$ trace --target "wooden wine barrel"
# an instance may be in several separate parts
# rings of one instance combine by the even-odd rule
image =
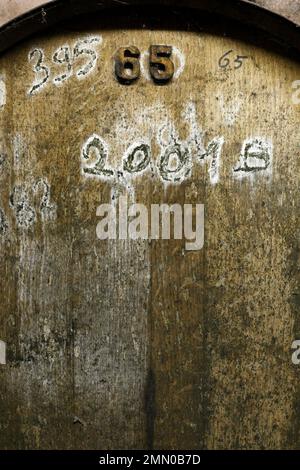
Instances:
[[[9,23],[0,29],[0,293],[0,449],[294,449],[300,446],[299,367],[295,341],[300,340],[300,200],[298,192],[300,173],[300,67],[298,59],[300,34],[297,24],[249,2],[191,1],[179,2],[54,1]],[[185,239],[98,239],[100,203],[116,208],[121,198],[131,204],[143,204],[150,214],[153,204],[204,205],[204,246],[188,250]]]

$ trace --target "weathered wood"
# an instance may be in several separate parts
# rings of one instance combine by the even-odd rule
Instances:
[[[43,8],[55,0],[24,0],[20,2],[16,0],[0,0],[0,26],[14,20],[38,7]],[[249,0],[249,2],[257,4],[273,12],[289,18],[296,23],[300,22],[300,0]],[[127,3],[123,2],[123,6]],[[242,2],[246,0],[241,0]]]
[[[149,23],[136,22],[136,28],[111,29],[102,27],[86,30],[58,30],[24,42],[0,58],[0,73],[2,82],[0,182],[1,186],[0,281],[2,300],[0,310],[0,339],[7,344],[6,365],[0,365],[0,448],[148,448],[152,449],[299,448],[299,371],[292,361],[291,343],[299,337],[299,200],[298,196],[299,160],[299,105],[294,105],[292,83],[300,77],[299,63],[245,42],[203,32],[156,29]],[[111,201],[120,194],[128,194],[129,200],[150,205],[156,203],[205,204],[205,245],[201,251],[186,251],[184,240],[102,241],[96,237],[98,203]],[[107,168],[119,169],[128,148],[145,140],[151,147],[152,169],[124,179],[87,177],[82,171],[82,146],[96,132],[108,145]],[[50,63],[55,51],[61,46],[73,48],[80,38],[96,38],[97,66],[79,80],[75,74],[86,66],[86,57],[77,58],[71,78],[52,82],[68,70],[64,65]],[[192,174],[177,184],[164,181],[159,174],[159,160],[173,134],[180,148],[188,148],[193,160]],[[147,50],[158,43],[173,46],[175,78],[164,87],[154,83],[147,70]],[[113,58],[118,48],[131,45],[140,48],[142,59],[141,77],[129,87],[115,80]],[[266,142],[272,159],[266,170],[237,172],[243,145],[258,138]],[[201,148],[216,138],[224,138],[218,178],[213,175],[209,156],[201,162]],[[44,65],[51,68],[51,78],[38,89],[36,80],[44,76],[31,70],[38,58],[37,47],[44,52]],[[231,49],[229,68],[220,59]],[[237,55],[246,56],[242,63],[234,62]],[[44,201],[49,187],[51,199]]]

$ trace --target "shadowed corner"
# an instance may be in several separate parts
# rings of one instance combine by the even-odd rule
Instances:
[[[153,450],[154,446],[154,432],[155,428],[156,408],[155,399],[156,389],[155,376],[153,370],[150,368],[148,372],[145,388],[145,401],[146,423],[146,428],[147,446],[148,450]]]

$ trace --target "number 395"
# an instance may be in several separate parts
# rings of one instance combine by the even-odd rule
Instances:
[[[120,47],[115,55],[115,74],[120,83],[125,84],[131,84],[140,78],[141,70],[140,60],[141,56],[140,50],[136,46]],[[149,52],[149,70],[151,77],[156,84],[166,84],[174,77],[174,64],[172,60],[172,47],[164,45],[151,45]]]

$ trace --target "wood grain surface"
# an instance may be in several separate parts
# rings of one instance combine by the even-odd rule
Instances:
[[[1,26],[32,10],[38,7],[42,7],[50,3],[55,0],[0,0],[0,24]],[[300,22],[300,0],[249,0],[251,4],[254,3],[286,17],[292,20],[296,23]]]
[[[292,363],[291,344],[300,337],[299,308],[299,228],[300,208],[298,181],[300,170],[299,105],[294,104],[292,83],[300,78],[299,63],[239,40],[211,33],[152,28],[146,21],[134,28],[102,28],[100,22],[91,30],[61,28],[26,41],[0,57],[0,183],[1,187],[0,212],[0,337],[7,347],[6,365],[0,365],[0,449],[257,449],[300,448],[299,368]],[[130,202],[144,203],[149,209],[153,203],[205,204],[205,242],[202,251],[186,251],[184,240],[97,240],[97,207],[127,193]],[[143,140],[150,143],[152,166],[146,172],[120,180],[113,178],[87,178],[82,172],[82,145],[96,132],[108,146],[108,167],[118,170],[129,147]],[[79,80],[76,74],[86,63],[86,57],[79,57],[72,76],[58,85],[53,81],[67,69],[51,60],[58,47],[70,47],[71,51],[80,39],[101,38],[94,46],[98,59],[94,70]],[[188,148],[193,165],[191,175],[178,184],[167,183],[158,175],[157,164],[168,143],[161,142],[164,131],[166,142],[173,134],[181,148]],[[166,86],[158,86],[148,77],[147,52],[154,43],[173,46],[176,77]],[[136,45],[141,51],[143,66],[140,79],[130,86],[119,84],[113,73],[113,56],[120,46]],[[271,159],[267,171],[236,172],[244,146],[252,139],[267,141]],[[206,147],[214,138],[224,138],[218,180],[211,180],[210,158],[200,159],[198,143]],[[28,93],[43,75],[32,71],[38,55],[28,55],[37,48],[44,52],[43,65],[50,68],[50,79],[34,93]],[[220,58],[229,50],[230,66],[220,68]],[[237,69],[234,62],[237,55],[247,57]]]

